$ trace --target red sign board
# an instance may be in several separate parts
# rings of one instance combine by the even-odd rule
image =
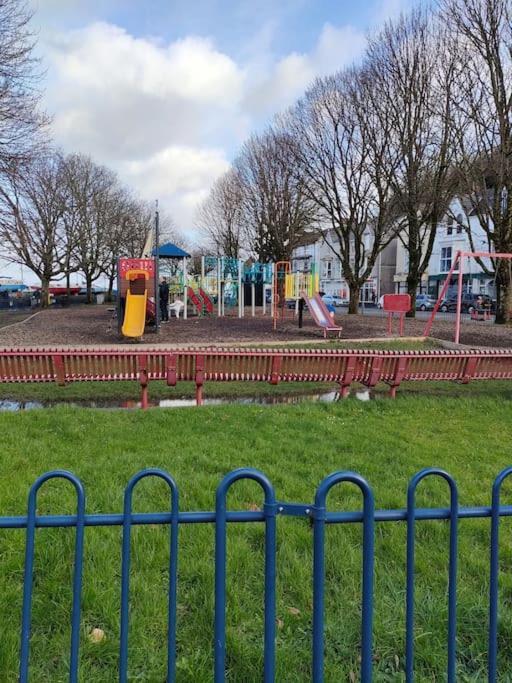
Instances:
[[[142,270],[146,272],[151,276],[154,276],[154,265],[155,261],[151,258],[142,258],[136,259],[124,258],[120,258],[119,261],[119,271],[122,279],[124,279],[124,275],[129,271],[134,270]]]
[[[387,312],[402,313],[408,313],[411,309],[411,299],[409,294],[386,294],[383,298],[383,310]]]

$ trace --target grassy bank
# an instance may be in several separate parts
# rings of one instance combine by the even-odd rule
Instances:
[[[119,512],[122,508],[123,488],[131,475],[145,466],[163,467],[174,475],[180,489],[180,505],[183,510],[213,510],[216,486],[224,474],[239,466],[254,466],[268,474],[280,500],[310,502],[321,479],[334,470],[354,469],[373,485],[378,509],[404,507],[407,482],[423,466],[443,466],[457,478],[462,505],[489,505],[491,481],[511,461],[509,445],[512,435],[509,403],[501,398],[434,399],[401,396],[396,401],[267,407],[228,406],[174,411],[106,412],[64,408],[27,414],[0,415],[2,443],[1,515],[23,513],[30,484],[42,472],[58,467],[74,471],[86,486],[88,512]],[[117,657],[121,534],[118,528],[87,528],[83,601],[81,681],[104,683],[117,680]],[[278,520],[278,682],[310,681],[311,587],[311,531],[308,522],[293,517]],[[38,531],[32,653],[32,680],[54,682],[66,680],[73,531],[47,529]],[[180,528],[178,619],[179,643],[178,680],[194,683],[212,680],[213,526],[189,525]],[[168,532],[164,527],[134,528],[130,646],[130,680],[154,682],[165,680],[165,597]],[[261,681],[262,527],[255,525],[231,525],[229,532],[228,658],[231,681]],[[351,671],[357,675],[360,611],[361,530],[355,525],[330,526],[327,531],[326,682],[351,680]],[[444,680],[448,528],[445,522],[418,523],[417,576],[417,681]],[[405,525],[379,524],[376,532],[375,681],[403,681]],[[458,605],[459,617],[459,682],[485,680],[488,572],[488,521],[461,521]],[[16,672],[24,542],[23,531],[1,531],[0,538],[0,666],[3,681],[16,681]],[[74,511],[69,485],[51,483],[41,490],[38,500],[39,514]],[[143,481],[135,496],[135,508],[140,511],[168,509],[168,496],[161,482]],[[230,509],[251,509],[263,502],[257,485],[241,482],[231,490]],[[418,494],[418,506],[448,505],[446,485],[424,481]],[[508,633],[512,627],[510,611],[503,608],[500,625],[501,669],[505,681],[512,654]],[[359,509],[361,502],[354,489],[347,485],[330,493],[330,509]],[[512,550],[509,519],[503,521],[502,541],[503,560]],[[501,576],[502,600],[507,601],[512,587],[510,571]],[[105,641],[93,644],[86,637],[93,627],[105,630]]]

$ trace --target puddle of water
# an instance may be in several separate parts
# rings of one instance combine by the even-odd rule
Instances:
[[[289,395],[263,396],[253,397],[205,398],[202,405],[225,405],[229,404],[250,405],[263,405],[296,404],[307,401],[312,402],[324,402],[329,403],[336,402],[339,398],[338,392],[332,391],[319,394]],[[84,408],[110,409],[119,408],[130,410],[140,408],[140,401],[89,401],[53,402],[0,400],[0,412],[17,412],[62,406],[68,406]],[[149,407],[172,408],[191,407],[197,405],[194,398],[178,398],[176,399],[163,399],[157,402],[151,402]]]
[[[45,407],[41,402],[33,401],[22,401],[0,400],[0,412],[15,412],[27,410],[38,409]]]
[[[264,405],[297,404],[304,402],[312,402],[333,403],[339,400],[339,394],[336,390],[317,394],[289,395],[262,396],[254,397],[205,398],[202,404],[212,406],[233,404],[244,405]],[[17,412],[62,406],[66,406],[83,408],[112,409],[120,408],[128,410],[140,408],[140,401],[89,401],[53,402],[0,400],[0,412]],[[173,408],[191,407],[197,405],[194,398],[178,398],[176,399],[163,399],[157,402],[151,402],[149,407],[156,408]],[[357,391],[351,395],[361,401],[370,401],[376,398],[372,393],[368,391]]]

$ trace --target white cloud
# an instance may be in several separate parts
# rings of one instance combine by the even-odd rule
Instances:
[[[181,146],[170,146],[147,158],[123,163],[119,168],[123,176],[135,187],[140,188],[144,197],[151,200],[157,197],[164,198],[172,204],[174,217],[178,225],[189,226],[198,203],[206,197],[208,189],[217,177],[229,169],[229,164],[222,150],[211,148],[197,148]]]
[[[303,92],[315,77],[328,74],[350,64],[361,55],[365,44],[365,35],[351,26],[336,27],[330,24],[325,24],[313,51],[309,53],[291,53],[280,60],[267,73],[255,75],[256,85],[246,94],[245,107],[261,116],[267,116],[292,104]]]
[[[192,229],[196,205],[207,193],[213,181],[228,168],[228,160],[248,134],[276,112],[292,103],[315,76],[331,72],[350,62],[360,54],[364,37],[354,28],[325,25],[311,53],[292,53],[276,61],[269,48],[274,28],[271,24],[255,34],[255,39],[239,63],[220,51],[209,38],[190,36],[168,43],[148,37],[134,37],[120,27],[103,22],[91,24],[82,29],[46,35],[43,49],[48,71],[47,108],[54,116],[53,128],[56,141],[68,151],[81,151],[114,168],[145,197],[159,199],[174,215],[179,226]]]

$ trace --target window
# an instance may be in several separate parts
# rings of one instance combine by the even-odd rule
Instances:
[[[325,279],[331,279],[332,277],[332,261],[330,260],[326,260],[324,261],[323,262],[323,272],[322,277]]]
[[[440,271],[441,273],[445,273],[449,271],[451,267],[452,263],[452,247],[441,247]]]
[[[451,216],[447,218],[447,235],[452,235],[453,231],[453,222],[454,224],[453,216],[452,218]]]
[[[456,230],[457,234],[462,234],[463,230],[463,218],[462,214],[458,214],[457,217],[457,226]]]

